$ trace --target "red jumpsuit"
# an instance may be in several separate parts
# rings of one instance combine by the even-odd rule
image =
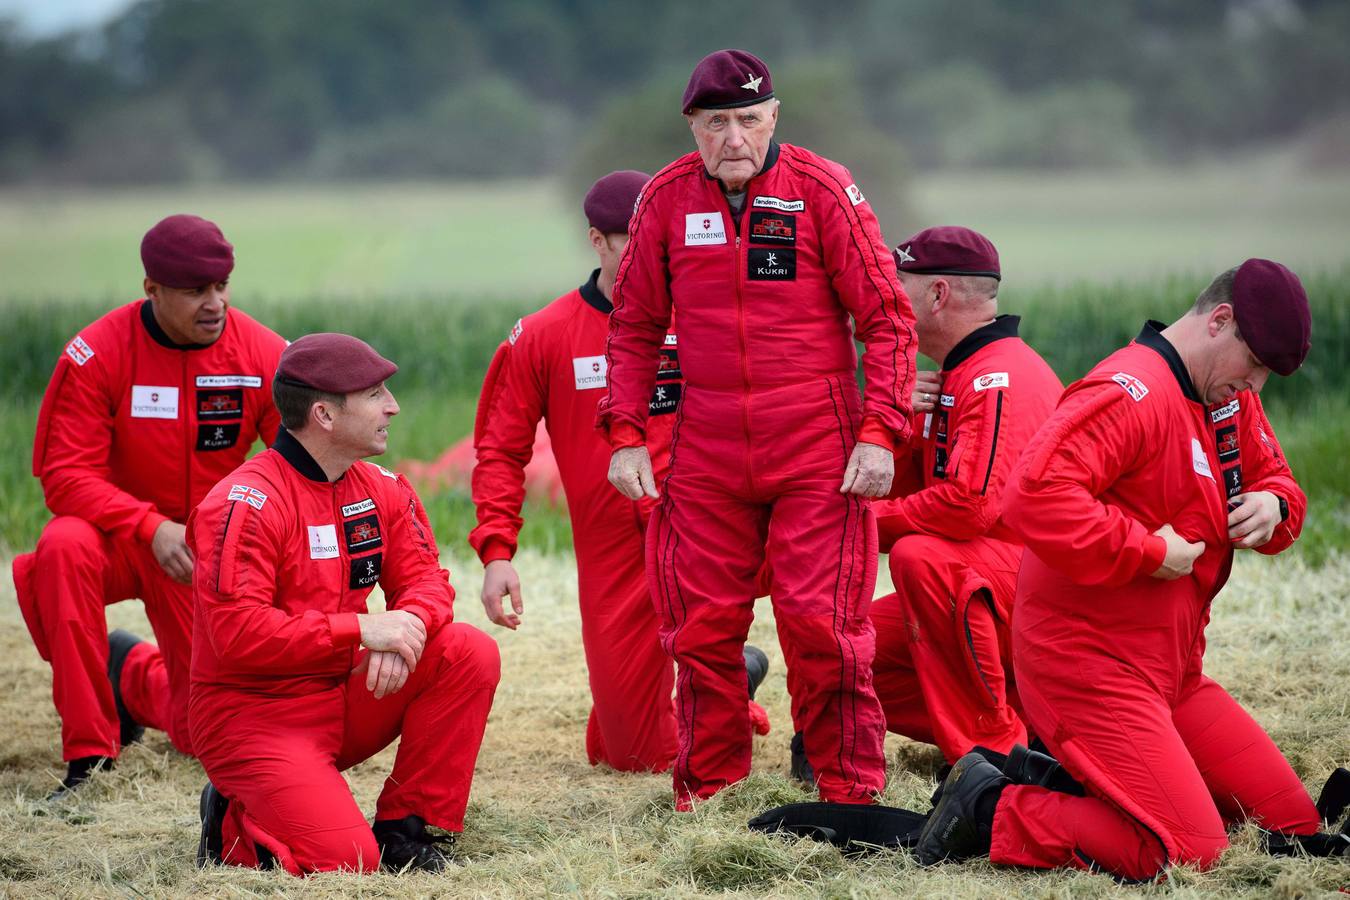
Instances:
[[[595,273],[587,283],[520,321],[498,350],[484,383],[474,432],[478,460],[471,479],[479,523],[468,538],[483,563],[512,558],[516,550],[525,480],[540,417],[546,424],[566,496],[574,538],[583,639],[593,703],[585,736],[588,759],[624,771],[668,770],[675,755],[676,734],[673,704],[673,665],[659,643],[658,622],[644,570],[643,540],[651,504],[632,502],[613,489],[607,478],[610,449],[593,424],[607,382],[604,350],[611,304],[597,286]],[[646,436],[654,467],[663,476],[669,454],[670,424],[682,390],[675,335],[668,335],[662,347]]]
[[[461,832],[473,770],[500,672],[496,642],[476,628],[452,621],[453,594],[422,505],[405,479],[375,465],[359,461],[333,483],[297,440],[283,430],[273,448],[249,461],[219,483],[193,513],[188,528],[196,557],[191,723],[194,746],[210,780],[231,803],[222,829],[225,862],[257,866],[259,843],[293,874],[342,868],[377,870],[380,854],[373,833],[340,773],[401,737],[395,764],[377,804],[376,820],[417,816],[444,830]],[[358,615],[367,611],[367,596],[379,582],[388,608],[412,612],[427,626],[427,643],[418,665],[402,690],[378,700],[365,687]]]
[[[598,417],[614,448],[641,444],[656,372],[653,364],[673,313],[678,321],[685,388],[672,442],[671,470],[647,535],[648,571],[662,619],[662,643],[679,664],[676,688],[680,746],[673,773],[677,804],[683,808],[749,773],[751,745],[742,653],[766,542],[774,548],[771,591],[788,668],[804,687],[795,705],[823,800],[866,802],[884,786],[883,719],[870,678],[875,636],[866,615],[875,581],[876,529],[868,501],[838,490],[856,440],[891,446],[907,441],[916,344],[911,310],[870,208],[844,168],[796,146],[771,144],[762,171],[749,182],[740,220],[695,152],[665,167],[644,189],[630,225],[631,238],[618,270],[608,349],[610,385]],[[866,403],[859,398],[854,335],[865,344]]]
[[[1018,714],[1009,643],[1013,598],[1023,549],[1000,520],[1002,494],[1009,474],[1024,447],[1054,407],[1064,387],[1044,360],[1017,336],[1019,317],[1003,316],[967,336],[950,351],[943,362],[941,393],[936,411],[917,417],[912,451],[897,456],[897,499],[874,502],[882,551],[887,553],[897,592],[874,602],[870,615],[878,636],[873,676],[889,730],[938,745],[950,763],[978,744],[1005,753],[1016,743],[1027,744],[1026,728]]]
[[[271,399],[271,384],[285,340],[236,309],[229,312],[223,335],[208,347],[174,345],[154,319],[150,302],[142,300],[107,313],[73,338],[58,361],[39,412],[32,464],[55,518],[45,527],[34,552],[16,557],[13,570],[20,608],[40,655],[53,665],[53,698],[62,720],[63,759],[118,755],[119,726],[107,673],[108,643],[104,605],[133,597],[141,598],[159,645],[137,644],[123,665],[120,688],[126,706],[138,723],[167,731],[178,751],[192,753],[187,724],[188,676],[191,640],[191,588],[173,581],[154,558],[149,545],[156,529],[166,518],[182,523],[209,489],[244,460],[258,437],[271,441],[280,423]]]
[[[1201,666],[1210,604],[1229,576],[1233,552],[1227,533],[1227,498],[1244,491],[1270,491],[1287,501],[1289,514],[1259,552],[1276,554],[1293,543],[1303,524],[1307,501],[1294,480],[1256,395],[1245,391],[1227,405],[1206,408],[1173,346],[1149,323],[1134,343],[1109,357],[1067,391],[1058,408],[1028,447],[1005,493],[1005,521],[1026,544],[1013,618],[1013,663],[1028,725],[1089,793],[1082,798],[1027,786],[1008,786],[999,800],[993,823],[991,860],[1014,865],[1097,867],[1127,879],[1155,878],[1168,864],[1211,865],[1227,844],[1225,825],[1247,817],[1286,834],[1312,834],[1319,826],[1313,802],[1269,736]],[[1169,581],[1150,578],[1166,554],[1163,540],[1151,532],[1169,522],[1182,537],[1207,544],[1191,575]]]

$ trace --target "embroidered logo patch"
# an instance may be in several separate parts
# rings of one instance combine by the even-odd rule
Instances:
[[[946,394],[941,394],[939,397],[939,402],[942,407],[953,408],[955,404],[955,399],[954,395]]]
[[[787,200],[767,195],[755,197],[752,202],[752,207],[774,209],[787,212],[800,212],[805,210],[805,200]]]
[[[1007,372],[999,372],[997,373],[989,373],[976,377],[973,382],[973,388],[977,392],[993,388],[1007,388],[1009,385],[1009,376]]]
[[[131,404],[131,416],[139,418],[176,419],[178,415],[179,388],[175,386],[158,386],[134,385],[132,389]]]
[[[852,205],[856,207],[866,200],[856,183],[848,186],[845,190]]]
[[[244,401],[242,389],[197,390],[196,395],[198,420],[213,419],[233,419],[242,418]]]
[[[518,319],[512,328],[508,336],[508,341],[510,345],[514,345],[523,332],[523,319]]]
[[[196,449],[203,452],[218,451],[235,446],[239,439],[241,423],[237,422],[216,424],[199,424],[197,431]]]
[[[793,245],[796,240],[796,217],[792,215],[760,212],[752,212],[750,216],[750,226],[749,239],[755,243],[766,244]]]
[[[343,526],[347,548],[350,553],[356,553],[382,546],[381,535],[378,518],[374,514],[347,521],[344,521]]]
[[[96,354],[89,345],[79,336],[77,336],[69,342],[64,351],[77,365],[82,366],[91,358]]]
[[[748,252],[748,271],[747,276],[749,280],[795,280],[795,250],[785,249],[776,249],[772,250],[752,248]]]
[[[331,524],[316,526],[307,526],[309,547],[309,555],[311,559],[322,559],[337,558],[339,554],[336,532],[336,526]]]
[[[230,490],[227,496],[228,501],[243,501],[257,510],[261,510],[268,498],[266,494],[257,489],[244,485],[235,484],[231,486]]]
[[[587,390],[607,387],[607,359],[604,355],[573,358],[575,389],[580,390]]]
[[[1223,406],[1216,409],[1211,412],[1211,421],[1216,424],[1233,417],[1239,411],[1240,407],[1239,400],[1236,398]]]
[[[707,212],[686,214],[685,246],[715,245],[727,243],[727,236],[723,218],[721,212]]]
[[[1142,401],[1149,391],[1148,387],[1138,378],[1127,373],[1119,372],[1112,376],[1112,381],[1119,385],[1137,402]]]
[[[381,575],[382,553],[378,553],[371,555],[350,560],[349,575],[349,589],[354,590],[369,588],[377,583]]]

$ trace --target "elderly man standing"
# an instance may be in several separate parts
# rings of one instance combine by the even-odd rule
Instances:
[[[234,266],[233,248],[214,223],[192,215],[173,215],[157,223],[141,240],[145,298],[107,313],[72,337],[59,359],[39,412],[32,464],[54,517],[45,527],[34,552],[16,557],[13,572],[20,608],[40,656],[51,663],[53,697],[62,721],[62,747],[68,770],[57,793],[76,787],[98,769],[110,767],[124,745],[138,739],[146,726],[165,730],[178,751],[193,752],[187,724],[192,617],[191,580],[195,561],[184,540],[187,515],[219,479],[244,461],[258,436],[269,442],[277,433],[278,417],[269,392],[284,340],[230,305],[229,278]],[[159,647],[119,630],[108,636],[104,606],[132,597],[142,599]]]
[[[887,553],[897,592],[873,603],[871,617],[877,633],[876,686],[891,731],[938,745],[950,764],[978,745],[1005,754],[1028,737],[1013,700],[1009,638],[1014,594],[1023,548],[1002,521],[1002,493],[1020,452],[1054,408],[1064,387],[1046,362],[1018,336],[1019,316],[998,315],[999,257],[993,244],[980,233],[955,226],[924,229],[896,247],[897,269],[915,310],[920,352],[941,364],[941,372],[921,372],[915,398],[917,436],[897,464],[897,498],[874,503],[882,551]]]
[[[1225,825],[1251,819],[1282,835],[1309,836],[1318,830],[1318,812],[1301,782],[1270,737],[1202,667],[1210,605],[1227,580],[1236,549],[1274,555],[1294,544],[1304,521],[1306,501],[1287,464],[1257,395],[1271,373],[1293,375],[1310,349],[1311,320],[1306,294],[1296,275],[1277,263],[1254,258],[1218,276],[1185,314],[1168,326],[1149,321],[1133,344],[1111,355],[1071,387],[1022,455],[1005,491],[1004,520],[1027,547],[1018,583],[1012,631],[1014,665],[1026,719],[1087,796],[1012,783],[978,753],[962,757],[953,768],[919,841],[918,856],[926,864],[988,853],[995,864],[1104,870],[1124,880],[1153,879],[1171,865],[1211,866],[1227,844]]]
[[[824,800],[866,803],[884,786],[883,717],[870,679],[875,637],[867,617],[876,571],[876,530],[868,500],[890,490],[894,446],[907,442],[916,341],[909,304],[870,208],[846,169],[806,150],[772,140],[779,108],[766,64],[749,52],[723,49],[702,59],[689,80],[682,105],[698,149],[662,169],[644,189],[630,225],[631,240],[618,268],[608,350],[609,392],[597,418],[613,448],[609,478],[627,497],[658,496],[644,435],[657,355],[673,312],[678,317],[685,391],[677,419],[669,477],[647,536],[648,572],[662,620],[662,643],[677,662],[677,711],[680,745],[673,772],[677,808],[684,809],[749,773],[751,744],[742,653],[766,543],[773,547],[771,591],[788,667],[802,688],[793,705]],[[856,386],[854,336],[865,344],[866,404]]]

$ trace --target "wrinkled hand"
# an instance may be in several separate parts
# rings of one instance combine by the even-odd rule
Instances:
[[[481,596],[482,603],[489,620],[496,624],[515,630],[520,624],[523,611],[523,596],[519,577],[510,560],[501,559],[490,562],[486,565]],[[510,595],[512,612],[506,612],[503,603],[504,597]]]
[[[1190,542],[1176,533],[1170,524],[1165,524],[1153,533],[1163,538],[1167,547],[1162,565],[1150,576],[1163,580],[1173,580],[1191,573],[1194,562],[1205,550],[1205,542]]]
[[[154,557],[168,575],[174,580],[183,584],[191,584],[194,565],[192,554],[186,543],[186,526],[165,519],[156,529],[152,538],[151,547]]]
[[[1237,548],[1252,549],[1262,546],[1270,540],[1281,520],[1278,496],[1266,490],[1235,495],[1230,501],[1241,501],[1229,514],[1227,521],[1229,527],[1228,537]]]
[[[627,498],[636,501],[646,496],[652,499],[660,499],[656,487],[650,457],[646,447],[617,448],[612,454],[608,474],[609,481]]]
[[[424,649],[427,638],[426,627],[420,618],[414,614],[403,610],[393,610],[381,613],[357,615],[360,628],[361,645],[373,651],[386,651],[394,653],[406,663],[410,671],[414,671]]]
[[[882,497],[889,493],[894,474],[894,454],[888,449],[874,444],[859,442],[855,446],[848,462],[840,492],[866,497]]]
[[[938,372],[926,370],[916,372],[916,385],[912,397],[912,406],[915,412],[931,412],[935,410],[941,394],[941,378]]]
[[[411,669],[402,657],[391,651],[372,651],[364,655],[356,670],[358,672],[365,670],[367,674],[366,681],[366,689],[371,691],[376,699],[395,693],[404,687],[411,673]]]

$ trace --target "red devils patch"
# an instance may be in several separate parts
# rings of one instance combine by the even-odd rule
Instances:
[[[382,546],[382,539],[378,517],[374,515],[368,515],[356,519],[344,521],[343,525],[347,548],[350,553],[355,553],[377,548]]]
[[[243,389],[227,389],[205,390],[198,389],[196,393],[197,403],[197,415],[199,420],[230,419],[242,418],[243,413]]]

